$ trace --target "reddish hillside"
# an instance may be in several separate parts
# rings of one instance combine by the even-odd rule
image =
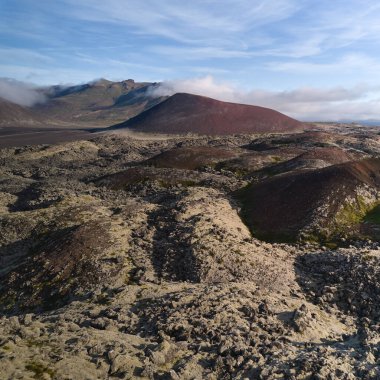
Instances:
[[[314,147],[289,160],[284,161],[264,168],[263,169],[253,174],[259,178],[275,175],[302,169],[316,169],[347,162],[355,160],[355,156],[344,150],[338,147],[330,146],[328,147]]]
[[[178,93],[159,104],[131,119],[123,123],[114,126],[111,128],[128,128],[143,132],[176,133],[191,133],[219,135],[242,133],[255,133],[278,132],[300,131],[304,129],[304,124],[300,122],[271,109],[255,106],[224,102],[205,97],[183,93]]]
[[[359,219],[360,213],[365,212],[366,207],[356,193],[359,188],[365,187],[377,191],[380,187],[380,159],[373,158],[359,161],[353,161],[316,170],[297,172],[278,176],[250,186],[242,193],[243,213],[247,223],[255,234],[267,240],[279,241],[296,239],[301,231],[313,225],[313,233],[319,234],[325,228],[332,232],[337,228],[339,223],[349,223],[342,217],[349,217],[353,219]],[[344,209],[348,211],[339,218],[338,213]]]

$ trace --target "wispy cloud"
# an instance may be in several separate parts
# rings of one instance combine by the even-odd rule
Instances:
[[[151,96],[169,96],[179,92],[186,92],[198,95],[208,96],[219,100],[258,105],[275,109],[294,117],[304,120],[334,120],[349,119],[353,120],[380,119],[380,85],[359,84],[350,88],[341,87],[325,88],[302,87],[289,91],[272,91],[256,89],[244,91],[226,82],[218,82],[211,76],[181,80],[166,81],[149,92]]]
[[[136,0],[131,0],[127,2],[118,0],[110,0],[106,3],[99,0],[65,0],[73,9],[73,16],[84,20],[102,22],[112,22],[135,27],[135,33],[165,37],[169,39],[189,43],[212,40],[222,42],[222,37],[234,35],[245,32],[253,27],[257,27],[287,18],[299,8],[295,0],[275,0],[271,2],[260,0],[254,2],[246,0],[224,0],[222,4],[220,2],[195,0],[191,2],[179,2],[175,0],[166,0],[158,2],[154,0],[147,0],[143,2]]]
[[[207,96],[222,100],[235,100],[238,95],[238,91],[228,83],[217,83],[211,75],[203,77],[180,80],[163,81],[158,87],[150,88],[149,95],[154,96],[170,96],[176,93],[183,92],[191,93],[193,94]]]
[[[46,99],[44,95],[40,92],[38,90],[34,85],[22,82],[7,78],[0,78],[0,97],[11,102],[24,106],[31,106],[40,103],[44,102]]]
[[[131,27],[135,35],[158,36],[201,49],[210,47],[237,50],[248,51],[257,55],[267,55],[295,57],[316,56],[326,51],[344,47],[360,41],[373,39],[379,33],[378,12],[380,8],[375,0],[367,0],[360,4],[352,0],[348,1],[339,0],[333,3],[323,0],[317,3],[303,2],[292,0],[257,1],[241,0],[237,1],[227,0],[221,2],[196,0],[185,3],[174,0],[165,0],[158,2],[154,0],[147,0],[143,2],[136,0],[125,1],[113,0],[106,2],[99,0],[64,0],[69,6],[62,11],[74,17],[88,21],[102,23],[113,23]]]
[[[153,46],[147,49],[150,52],[166,56],[168,56],[181,61],[192,61],[208,59],[213,58],[245,58],[253,56],[254,54],[248,51],[243,50],[218,47],[211,46],[201,47],[179,46],[169,46],[160,45],[156,46]]]
[[[293,0],[194,0],[190,2],[180,2],[176,0],[108,0],[74,0],[48,1],[19,0],[4,2],[0,16],[0,67],[8,67],[1,75],[44,83],[54,80],[60,82],[81,82],[103,76],[113,79],[131,78],[146,80],[175,77],[188,77],[197,72],[211,74],[223,80],[236,81],[245,87],[283,90],[303,86],[317,87],[323,85],[351,87],[360,82],[380,81],[376,79],[380,64],[380,53],[378,47],[380,31],[380,3],[376,0],[321,0],[317,2]]]
[[[0,56],[2,57],[2,61],[5,62],[15,63],[18,62],[39,63],[46,63],[50,64],[54,61],[50,56],[31,49],[15,48],[0,48]]]
[[[305,60],[289,61],[272,61],[267,64],[268,68],[274,71],[278,71],[298,73],[308,73],[312,72],[316,74],[322,74],[326,73],[335,74],[351,72],[355,75],[359,73],[359,70],[365,70],[368,72],[378,72],[380,68],[380,62],[377,60],[367,55],[354,53],[355,54],[348,54],[328,62],[309,61]]]

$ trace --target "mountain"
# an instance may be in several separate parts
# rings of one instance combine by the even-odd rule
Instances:
[[[255,235],[270,241],[292,241],[300,238],[313,241],[328,240],[354,232],[356,227],[364,220],[367,214],[374,210],[378,203],[377,196],[380,186],[380,158],[371,158],[339,164],[315,170],[298,171],[273,177],[258,183],[253,183],[242,191],[243,216]]]
[[[193,133],[217,135],[245,133],[279,132],[296,131],[300,131],[304,129],[304,124],[278,112],[270,109],[256,106],[239,104],[220,101],[206,97],[184,93],[177,93],[159,104],[131,119],[123,123],[113,126],[114,129],[127,128],[143,132],[176,133]]]
[[[37,112],[34,111],[27,107],[22,106],[8,101],[0,97],[0,126],[13,126],[16,124],[22,124],[30,126],[39,126],[42,124],[43,118],[40,117]]]
[[[32,109],[43,117],[58,120],[77,125],[84,124],[94,126],[101,126],[105,127],[132,117],[162,101],[164,98],[154,98],[147,95],[147,90],[155,84],[146,82],[136,82],[131,79],[119,82],[114,82],[103,79],[91,83],[69,87],[53,86],[39,90],[47,97],[46,103],[35,105]]]

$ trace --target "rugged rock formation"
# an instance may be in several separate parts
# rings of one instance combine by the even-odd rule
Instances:
[[[379,180],[379,162],[380,140],[376,138],[378,131],[346,126],[331,133],[325,125],[323,135],[327,146],[318,146],[319,132],[261,136],[183,137],[134,139],[123,134],[100,135],[91,141],[1,149],[0,157],[0,379],[182,379],[263,379],[378,379],[380,354],[379,302],[380,292],[379,264],[380,240],[373,232],[380,229],[379,209],[366,210],[375,202]],[[242,218],[248,207],[251,219],[298,235],[312,231],[331,231],[338,226],[349,225],[353,232],[349,239],[334,241],[342,247],[332,249],[323,242],[271,243],[260,240],[254,227],[251,232]],[[235,197],[244,190],[247,199]],[[268,179],[257,174],[267,170]],[[268,173],[283,164],[283,170]],[[364,239],[371,231],[372,241]]]

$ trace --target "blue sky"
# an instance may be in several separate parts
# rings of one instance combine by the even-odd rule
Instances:
[[[344,113],[348,106],[350,116],[359,118],[379,118],[380,80],[380,5],[378,1],[275,0],[271,1],[247,0],[194,0],[185,2],[177,0],[0,0],[0,76],[38,84],[79,83],[102,77],[113,80],[132,78],[139,81],[166,81],[171,90],[189,85],[191,90],[224,99],[272,106],[296,116],[295,105],[303,118],[312,118],[322,112],[329,112],[326,107],[334,105],[337,112]]]

